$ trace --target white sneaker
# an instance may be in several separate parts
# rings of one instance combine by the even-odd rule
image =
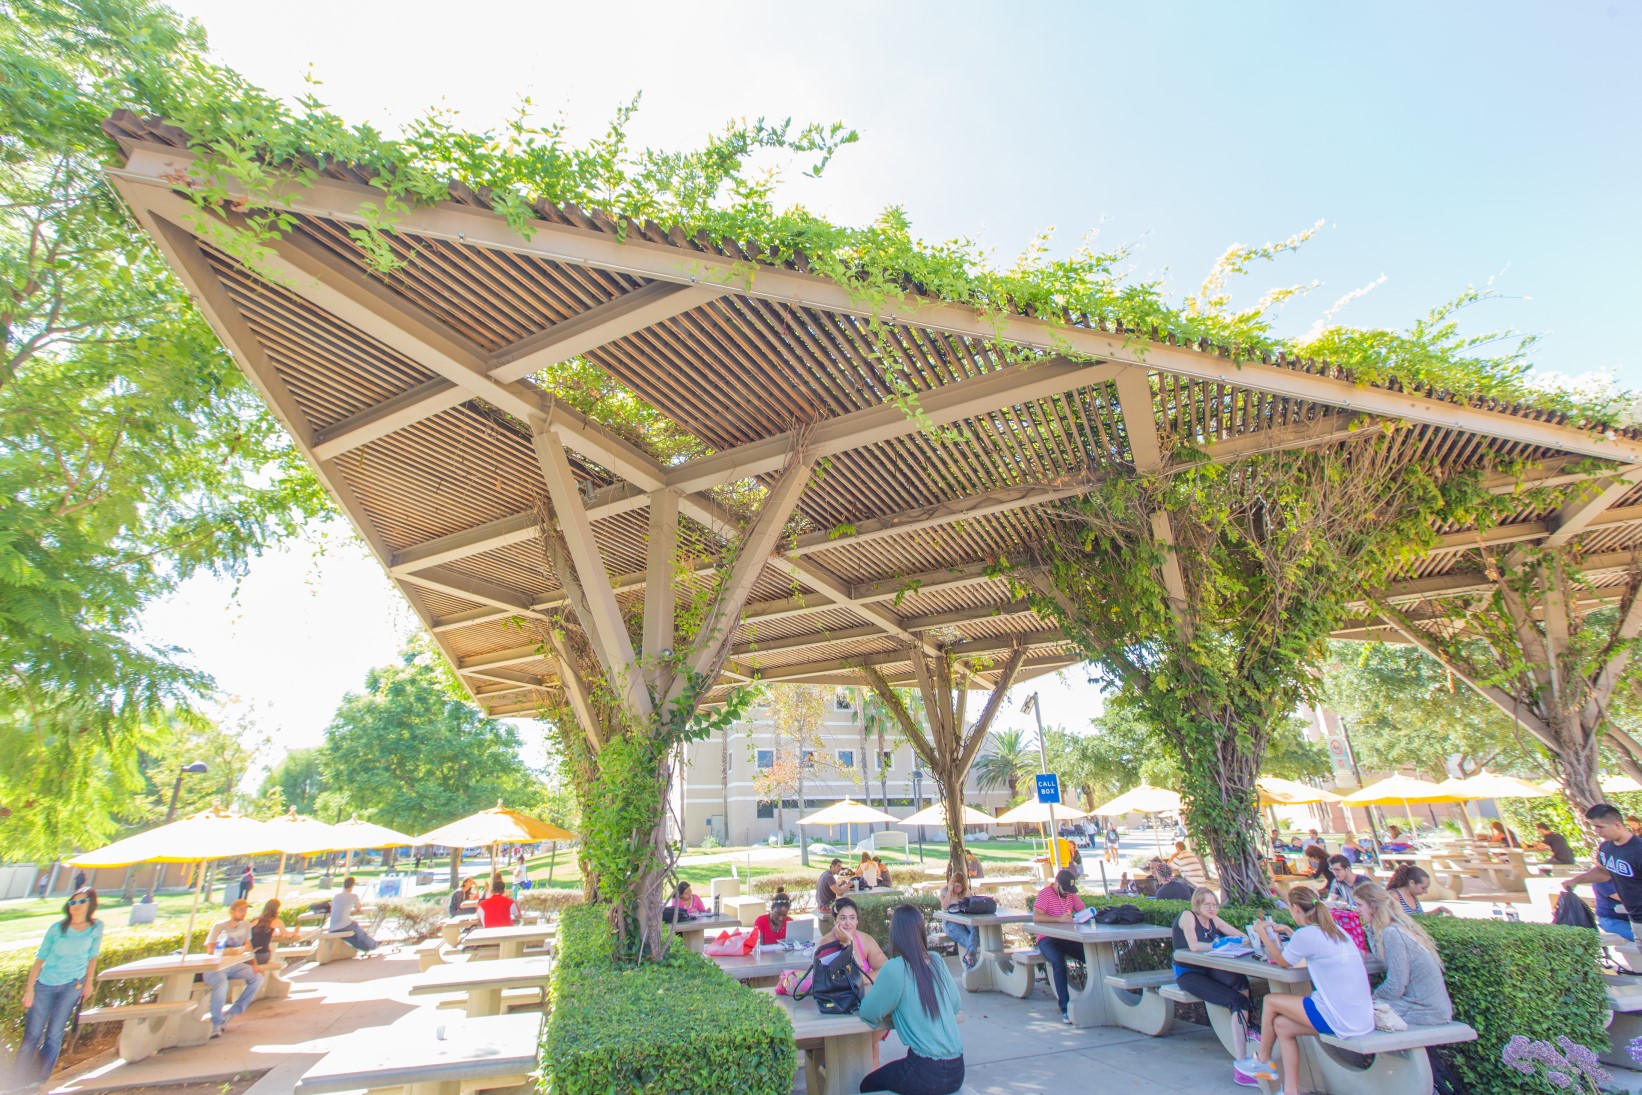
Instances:
[[[1234,1069],[1248,1076],[1257,1081],[1262,1079],[1276,1081],[1280,1078],[1277,1070],[1271,1063],[1260,1060],[1257,1055],[1252,1054],[1234,1062]]]
[[[1068,1011],[1061,1011],[1060,1015],[1062,1022],[1067,1025],[1072,1025],[1073,1021],[1070,1016]]]

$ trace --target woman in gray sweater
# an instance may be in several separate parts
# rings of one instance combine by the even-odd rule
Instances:
[[[1430,937],[1402,908],[1399,902],[1380,883],[1366,882],[1356,886],[1353,891],[1367,927],[1372,949],[1386,964],[1385,978],[1373,992],[1374,1002],[1387,1004],[1410,1025],[1428,1026],[1451,1022],[1452,1006],[1444,981],[1441,960]]]

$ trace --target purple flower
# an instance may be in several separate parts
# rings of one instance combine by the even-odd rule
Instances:
[[[1573,1080],[1568,1074],[1551,1068],[1544,1073],[1544,1078],[1560,1090],[1567,1090],[1573,1086]]]
[[[1530,1054],[1530,1048],[1533,1043],[1526,1036],[1516,1035],[1502,1049],[1502,1060],[1505,1065],[1525,1075],[1534,1075],[1538,1070],[1534,1059]],[[1642,1042],[1640,1037],[1637,1042]]]
[[[1559,1035],[1556,1040],[1558,1046],[1562,1049],[1568,1063],[1583,1077],[1599,1085],[1610,1081],[1612,1076],[1602,1067],[1598,1055],[1588,1048],[1563,1035]]]
[[[1634,1063],[1642,1064],[1642,1037],[1638,1037],[1627,1044],[1627,1050]]]

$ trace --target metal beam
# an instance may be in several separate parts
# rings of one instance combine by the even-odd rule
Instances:
[[[1029,317],[983,313],[969,306],[911,297],[898,301],[872,301],[856,296],[852,288],[815,275],[704,252],[541,220],[513,228],[500,214],[450,201],[398,211],[394,227],[400,234],[445,240],[456,246],[486,246],[554,261],[619,271],[652,280],[726,288],[741,295],[922,327],[970,338],[998,340],[1025,348],[1131,365],[1361,411],[1382,417],[1457,429],[1520,444],[1630,463],[1642,462],[1642,442],[1611,433],[1599,433],[1379,387],[1256,360],[1238,360],[1213,347],[1202,349],[1138,340],[1134,335],[1070,326]],[[383,194],[376,187],[322,178],[293,181],[282,194],[283,211],[359,224],[379,220]],[[167,190],[192,166],[194,155],[182,149],[137,143],[117,176]]]
[[[321,459],[328,459],[359,447],[463,403],[471,398],[471,394],[448,380],[441,378],[427,381],[356,413],[323,430],[315,437],[314,454]]]
[[[1394,583],[1376,596],[1375,600],[1391,603],[1431,598],[1449,597],[1490,592],[1497,586],[1484,572],[1466,571]],[[1630,568],[1636,562],[1637,554],[1631,551],[1618,551],[1588,557],[1580,562],[1579,569],[1587,575],[1601,572]]]

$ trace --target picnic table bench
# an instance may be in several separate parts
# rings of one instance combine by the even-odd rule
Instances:
[[[436,966],[424,973],[409,991],[411,995],[439,995],[461,993],[465,997],[456,1003],[472,1018],[502,1014],[505,1006],[519,1001],[504,996],[509,989],[531,989],[529,996],[538,1000],[544,999],[552,962],[545,955],[483,962],[450,963]]]
[[[1428,1095],[1434,1084],[1426,1047],[1475,1040],[1477,1032],[1464,1023],[1452,1022],[1433,1026],[1411,1026],[1402,1032],[1375,1031],[1356,1038],[1321,1036],[1300,1038],[1300,1088],[1335,1095]],[[1307,969],[1277,966],[1252,956],[1235,958],[1212,952],[1174,951],[1175,963],[1241,973],[1250,978],[1265,980],[1271,992],[1307,995],[1312,987]],[[1234,1046],[1230,1009],[1205,1003],[1212,1024],[1224,1047],[1238,1059],[1246,1053],[1245,1047]],[[1201,1002],[1174,984],[1159,992],[1164,998],[1178,1002]],[[1384,964],[1377,958],[1367,957],[1364,964],[1370,973],[1383,972]],[[1263,1095],[1274,1095],[1281,1087],[1263,1080],[1260,1085]]]
[[[186,956],[158,956],[97,971],[98,981],[159,978],[160,982],[153,1002],[82,1010],[80,1022],[122,1022],[118,1046],[120,1057],[129,1062],[138,1061],[171,1046],[203,1044],[210,1037],[211,1027],[207,1004],[208,986],[200,985],[196,991],[195,974],[228,969],[251,960],[251,954],[222,955],[199,954]]]
[[[1024,924],[1026,930],[1039,936],[1059,939],[1082,944],[1086,971],[1084,988],[1070,995],[1067,1012],[1073,1026],[1079,1028],[1122,1025],[1120,1019],[1136,1003],[1127,989],[1114,988],[1107,983],[1107,978],[1117,975],[1116,948],[1118,944],[1171,939],[1172,929],[1153,925],[1117,925],[1058,923],[1038,923],[1029,921]]]
[[[1610,1014],[1609,1030],[1609,1045],[1599,1056],[1604,1063],[1628,1069],[1637,1066],[1628,1053],[1628,1047],[1633,1038],[1642,1037],[1642,981],[1616,973],[1603,972]]]
[[[796,1002],[789,996],[779,996],[766,989],[792,1022],[795,1043],[805,1054],[806,1091],[811,1095],[852,1095],[859,1090],[861,1081],[871,1068],[873,1043],[877,1032],[856,1014],[822,1015],[813,997]]]
[[[977,893],[993,892],[1010,888],[1037,888],[1038,880],[1031,876],[1022,875],[1018,876],[982,877],[969,880],[970,888]]]
[[[469,928],[478,926],[479,920],[478,915],[459,915],[444,920],[440,930],[442,938],[447,945],[454,947],[458,945],[462,932]]]
[[[722,897],[719,902],[724,917],[735,917],[741,926],[752,927],[758,917],[767,911],[767,903],[765,897],[756,895]]]
[[[1003,932],[1003,925],[1023,923],[1031,919],[1030,913],[999,913],[986,915],[953,913],[942,910],[937,913],[938,919],[973,927],[978,931],[978,960],[974,968],[964,970],[960,980],[968,992],[1000,991],[1022,999],[1030,994],[1034,980],[1032,964],[1015,960],[1006,947]]]
[[[537,1063],[543,1018],[540,1014],[501,1015],[433,1022],[426,1015],[415,1014],[389,1026],[360,1029],[344,1039],[303,1075],[293,1089],[300,1095],[355,1091],[378,1095],[401,1091],[418,1095],[461,1095],[465,1091],[530,1084]]]

